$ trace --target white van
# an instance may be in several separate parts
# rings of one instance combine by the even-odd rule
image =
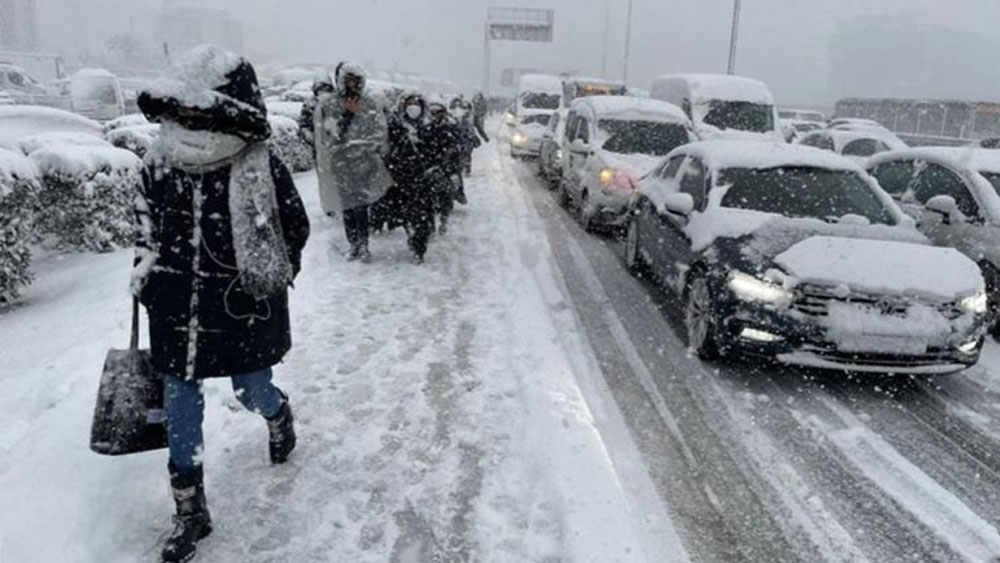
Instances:
[[[766,140],[785,142],[773,96],[765,84],[757,80],[729,75],[691,74],[662,76],[654,80],[650,94],[651,98],[668,102],[680,106],[690,118],[699,137],[703,139]]]
[[[82,69],[74,74],[70,80],[70,88],[73,112],[98,121],[108,121],[121,117],[124,113],[125,105],[124,96],[118,80],[115,75],[106,70],[100,69]]]
[[[562,95],[563,91],[561,78],[555,76],[539,74],[525,74],[520,79],[516,102],[515,114],[519,117],[529,113],[538,111],[551,112],[559,110],[562,106]]]

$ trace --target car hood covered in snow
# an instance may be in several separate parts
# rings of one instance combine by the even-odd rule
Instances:
[[[975,293],[984,288],[983,280],[976,264],[956,250],[903,242],[826,236],[811,236],[775,257],[774,263],[795,280],[801,283],[848,288],[853,291],[882,294],[904,294],[937,300],[948,301]]]

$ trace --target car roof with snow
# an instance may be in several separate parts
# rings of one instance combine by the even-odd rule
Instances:
[[[875,156],[868,163],[869,168],[888,161],[903,160],[920,160],[939,163],[955,169],[979,172],[995,172],[1000,173],[1000,151],[973,147],[919,147],[883,153]]]
[[[719,140],[712,140],[693,143],[680,147],[669,154],[667,160],[679,155],[689,155],[701,159],[710,169],[717,170],[732,168],[765,169],[800,166],[849,171],[861,172],[860,168],[852,161],[833,152],[805,146],[774,142]]]
[[[887,145],[893,150],[902,150],[909,147],[898,138],[898,137],[890,132],[878,129],[823,129],[808,133],[807,138],[816,135],[826,136],[832,139],[839,151],[847,144],[857,140],[870,139],[881,141]]]
[[[746,77],[716,74],[680,74],[659,76],[654,80],[654,84],[673,80],[686,82],[690,88],[691,102],[695,104],[706,103],[712,100],[740,101],[766,105],[774,105],[773,95],[767,85],[761,81]]]
[[[571,106],[571,110],[578,111],[582,108],[589,108],[598,118],[605,117],[614,117],[626,119],[638,119],[652,121],[660,121],[690,125],[690,121],[681,109],[673,104],[653,99],[630,96],[593,96],[576,99]]]
[[[558,76],[542,74],[526,74],[521,76],[519,83],[519,92],[545,92],[562,95],[562,80]]]

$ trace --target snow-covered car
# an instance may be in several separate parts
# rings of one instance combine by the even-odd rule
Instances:
[[[784,137],[787,142],[793,142],[810,133],[824,128],[823,124],[812,121],[807,121],[788,119],[781,119],[780,124]]]
[[[817,148],[834,152],[852,160],[857,164],[864,166],[868,159],[877,154],[894,150],[906,149],[907,145],[894,135],[874,130],[869,131],[841,130],[823,130],[807,134],[798,143],[802,145]]]
[[[108,121],[122,116],[125,112],[125,99],[120,85],[116,76],[107,70],[101,69],[83,69],[73,74],[70,80],[70,86],[73,112],[98,121]]]
[[[18,143],[18,147],[23,154],[30,155],[39,150],[55,146],[111,146],[104,138],[88,133],[62,132],[49,132],[30,135],[21,139]]]
[[[8,106],[17,104],[12,94],[4,90],[0,90],[0,106]]]
[[[313,79],[296,83],[288,90],[283,93],[280,98],[282,102],[289,102],[304,103],[314,96],[312,88],[313,84]]]
[[[878,185],[851,161],[830,152],[796,145],[718,141],[690,144],[673,152],[645,179],[631,205],[625,262],[634,272],[649,272],[682,298],[689,346],[704,360],[741,352],[775,359],[782,363],[855,372],[927,374],[957,372],[978,362],[986,325],[986,295],[984,282],[975,263],[956,250],[935,247],[913,227],[913,223]]]
[[[43,84],[33,78],[27,71],[20,67],[9,63],[0,63],[0,91],[4,91],[6,96],[18,104],[46,104],[51,97]]]
[[[552,115],[547,128],[543,134],[538,159],[539,175],[552,188],[558,187],[562,174],[562,150],[561,141],[565,135],[565,127],[568,110],[560,110]]]
[[[554,111],[542,110],[524,110],[518,117],[511,130],[509,138],[510,151],[512,158],[533,158],[539,156],[542,139]]]
[[[0,147],[18,151],[20,139],[33,135],[45,133],[76,133],[93,135],[100,137],[102,129],[99,123],[73,113],[57,109],[44,107],[15,105],[0,107]]]
[[[823,113],[815,110],[795,109],[779,109],[779,119],[786,120],[813,123],[818,123],[821,127],[825,125],[827,120]]]
[[[833,118],[827,125],[827,129],[836,130],[871,131],[876,131],[890,133],[889,129],[874,120],[858,118]]]
[[[917,219],[917,226],[934,244],[957,249],[979,264],[988,287],[990,312],[994,323],[1000,316],[1000,194],[1000,152],[986,149],[935,147],[923,147],[885,153],[873,157],[868,164],[868,173],[877,180],[881,187],[899,202],[904,211]],[[1000,323],[994,327],[994,335],[1000,335]]]
[[[562,174],[559,199],[564,207],[574,209],[581,224],[588,230],[595,227],[616,227],[624,223],[628,203],[642,176],[652,169],[672,150],[697,139],[688,119],[679,107],[657,100],[620,96],[596,96],[579,99],[572,104],[566,119],[565,133],[562,140]]]
[[[655,79],[650,92],[651,98],[664,101],[682,108],[690,119],[700,139],[714,139],[784,141],[773,96],[767,85],[757,80],[736,76],[707,74],[664,75]]]

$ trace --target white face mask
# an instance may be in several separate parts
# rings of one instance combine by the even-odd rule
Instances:
[[[406,106],[406,113],[409,118],[413,120],[420,118],[423,112],[422,107],[419,105],[414,104]]]

